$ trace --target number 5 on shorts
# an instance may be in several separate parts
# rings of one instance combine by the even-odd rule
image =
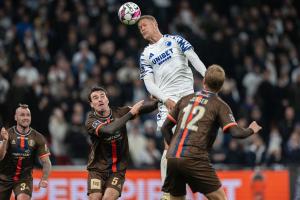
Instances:
[[[119,178],[118,177],[114,177],[111,183],[113,185],[117,185],[118,184]]]

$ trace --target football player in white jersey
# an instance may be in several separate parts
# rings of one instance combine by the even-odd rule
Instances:
[[[205,66],[194,51],[192,45],[182,37],[177,35],[163,35],[160,31],[156,20],[153,16],[145,15],[138,20],[138,27],[142,37],[150,43],[146,46],[140,57],[140,76],[144,81],[146,87],[149,93],[159,99],[161,102],[158,106],[159,112],[157,116],[157,124],[159,131],[167,116],[168,111],[174,108],[177,101],[182,97],[194,92],[193,84],[194,84],[193,76],[191,68],[187,65],[189,60],[194,68],[204,77],[206,70]],[[164,181],[166,170],[165,149],[161,163],[161,169],[162,181]]]

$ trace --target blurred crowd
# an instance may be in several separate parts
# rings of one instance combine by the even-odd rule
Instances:
[[[117,16],[118,7],[126,1],[115,0],[4,0],[0,2],[0,123],[7,127],[14,124],[14,111],[19,103],[28,103],[32,112],[32,127],[45,135],[51,148],[53,163],[57,165],[85,165],[89,149],[89,140],[84,125],[89,106],[87,97],[90,87],[101,84],[108,90],[111,106],[130,105],[139,100],[149,98],[143,83],[139,78],[139,54],[146,44],[139,34],[136,26],[125,26],[120,23]],[[299,1],[285,0],[244,0],[240,1],[226,0],[219,1],[167,0],[141,0],[136,2],[141,8],[143,14],[151,14],[157,17],[162,32],[181,35],[191,42],[202,61],[208,66],[214,63],[222,65],[228,75],[220,96],[230,105],[240,126],[245,127],[254,119],[264,127],[259,135],[254,135],[245,140],[234,140],[226,133],[220,133],[212,150],[212,162],[220,164],[252,167],[257,165],[292,164],[300,163],[300,62],[299,64],[300,30]],[[156,131],[156,112],[131,121],[128,125],[128,134],[130,146],[130,167],[135,168],[158,168],[163,147],[161,133]],[[200,90],[202,77],[195,72],[195,88]]]

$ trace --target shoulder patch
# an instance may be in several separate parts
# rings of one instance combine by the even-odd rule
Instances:
[[[235,122],[235,118],[234,118],[233,114],[229,114],[229,117],[232,122]]]
[[[98,127],[101,122],[98,120],[97,120],[92,123],[92,127],[95,129]]]

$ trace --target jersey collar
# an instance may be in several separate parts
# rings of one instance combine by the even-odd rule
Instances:
[[[204,89],[200,90],[202,91],[197,92],[197,95],[201,95],[208,98],[214,96],[218,94]]]
[[[23,136],[27,136],[31,133],[32,129],[33,128],[29,127],[29,131],[28,132],[24,134],[19,132],[18,131],[16,127],[17,126],[13,126],[13,128],[16,134]]]
[[[112,117],[112,111],[110,108],[110,112],[107,116],[103,116],[99,115],[96,111],[94,111],[94,115],[101,119],[105,120]]]

